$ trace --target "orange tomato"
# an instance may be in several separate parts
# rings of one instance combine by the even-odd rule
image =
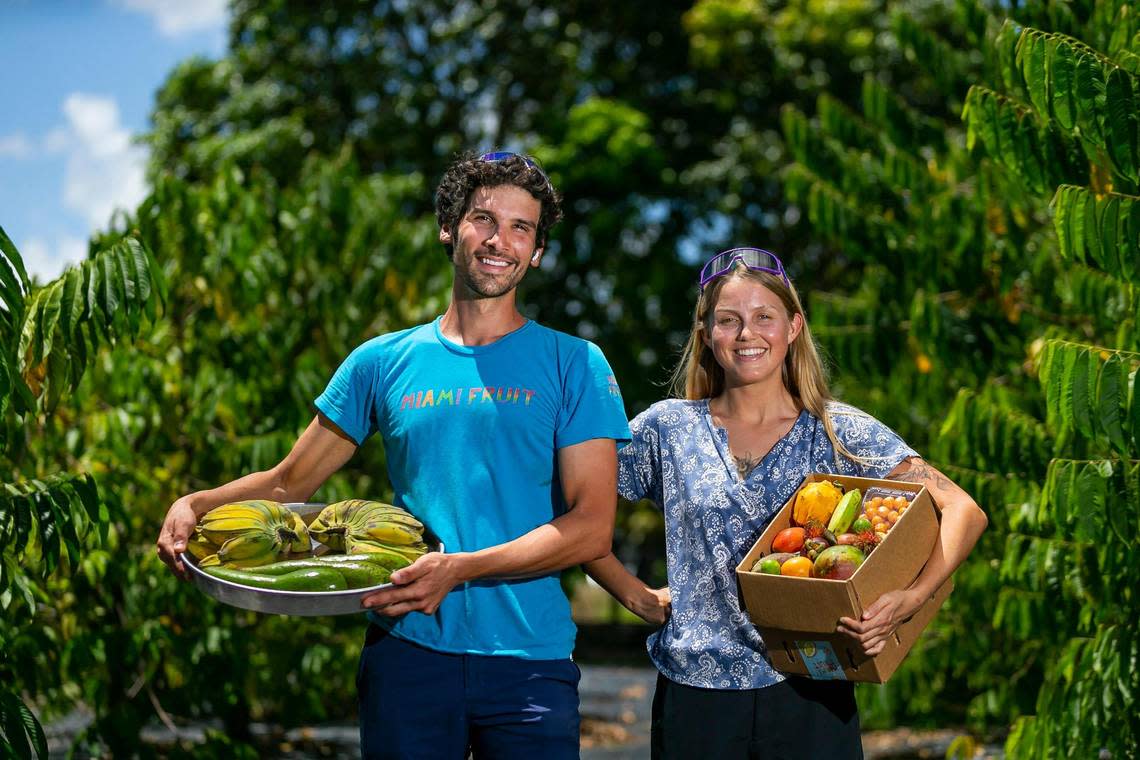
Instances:
[[[782,552],[795,553],[803,546],[806,535],[804,527],[790,527],[779,532],[774,538],[772,544],[772,552]]]
[[[797,577],[810,577],[814,564],[808,557],[796,556],[785,561],[781,566],[780,570],[782,575]]]

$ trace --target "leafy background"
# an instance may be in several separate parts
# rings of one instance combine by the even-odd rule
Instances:
[[[149,198],[90,241],[90,258],[52,283],[29,282],[13,244],[0,233],[0,415],[0,748],[15,757],[46,753],[39,724],[83,703],[96,713],[76,752],[128,758],[147,722],[216,720],[222,730],[191,752],[230,757],[254,751],[251,720],[293,725],[344,717],[350,709],[360,621],[271,619],[215,605],[165,572],[152,551],[157,526],[174,497],[275,463],[312,416],[311,401],[349,350],[370,336],[427,320],[445,307],[450,272],[436,240],[430,193],[444,166],[465,147],[507,146],[536,154],[568,199],[566,217],[522,296],[531,317],[600,343],[616,369],[631,416],[660,397],[691,318],[695,261],[730,244],[760,244],[780,252],[806,298],[809,317],[831,363],[836,394],[884,419],[980,500],[992,525],[958,576],[955,595],[887,686],[859,688],[864,725],[955,726],[964,733],[953,751],[968,756],[974,738],[1000,737],[1010,757],[1127,757],[1140,740],[1134,544],[1140,500],[1137,297],[1140,232],[1140,20],[1125,0],[1026,3],[714,0],[657,3],[391,2],[235,2],[232,6],[229,52],[222,60],[190,59],[171,72],[153,107]],[[647,578],[662,579],[660,517],[644,504],[623,506],[616,537],[619,554]],[[371,441],[314,498],[389,494],[382,447]]]

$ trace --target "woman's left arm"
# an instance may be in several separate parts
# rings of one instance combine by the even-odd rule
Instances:
[[[945,475],[919,457],[908,457],[885,477],[889,479],[924,484],[942,515],[938,539],[923,570],[908,588],[886,593],[864,611],[861,621],[841,617],[837,630],[852,637],[870,657],[882,652],[888,638],[902,622],[914,615],[933,595],[967,557],[989,522],[985,514],[973,499]]]

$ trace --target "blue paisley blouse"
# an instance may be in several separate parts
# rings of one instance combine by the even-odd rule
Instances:
[[[838,440],[866,462],[858,463],[836,455],[821,420],[804,409],[791,428],[743,480],[739,477],[729,447],[727,432],[714,424],[707,401],[669,399],[655,404],[631,421],[632,442],[619,452],[619,493],[631,502],[647,497],[663,510],[665,519],[667,576],[672,598],[672,615],[663,627],[648,637],[647,650],[658,670],[671,681],[695,687],[738,690],[767,687],[784,680],[769,664],[763,642],[739,600],[734,570],[775,513],[789,499],[807,474],[814,471],[878,478],[886,475],[907,457],[918,456],[893,430],[855,407],[833,402],[827,406]]]

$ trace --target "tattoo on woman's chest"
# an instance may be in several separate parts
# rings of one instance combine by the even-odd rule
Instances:
[[[750,452],[745,452],[743,456],[733,456],[740,480],[746,478],[751,471],[759,464],[762,458],[759,456],[753,457]]]

